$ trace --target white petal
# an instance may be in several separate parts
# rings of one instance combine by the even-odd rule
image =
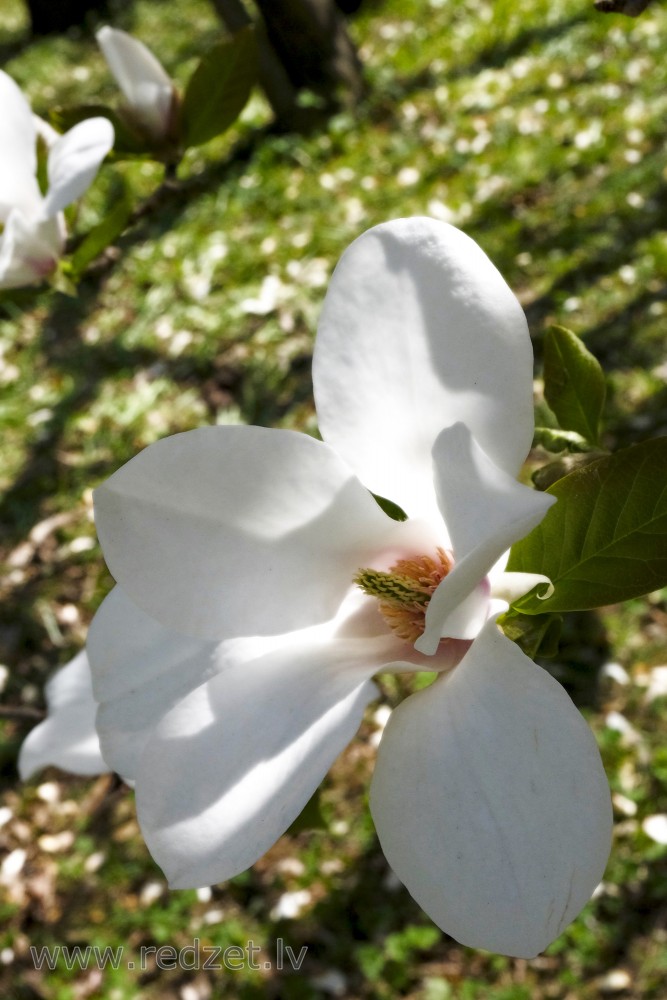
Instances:
[[[129,782],[135,779],[139,760],[154,728],[168,711],[190,692],[221,671],[298,644],[337,641],[337,650],[342,650],[358,664],[370,667],[372,672],[379,668],[395,671],[450,670],[462,657],[463,649],[455,644],[445,645],[436,657],[423,657],[388,631],[376,608],[376,601],[352,590],[333,621],[298,633],[267,639],[244,639],[221,642],[195,639],[165,628],[144,613],[117,586],[103,602],[93,620],[88,633],[87,650],[92,672],[94,697],[100,703],[95,724],[106,764]]]
[[[30,107],[19,87],[4,71],[0,70],[0,151],[0,223],[5,224],[13,207],[29,212],[41,203],[41,196],[36,178],[37,159],[36,154],[36,132]]]
[[[593,735],[563,689],[541,668],[528,659],[490,621],[454,673],[407,699],[393,713],[383,735],[371,791],[371,807],[381,844],[393,869],[420,905],[442,929],[463,944],[518,957],[533,957],[541,951],[574,919],[602,878],[610,846],[612,819],[609,790]]]
[[[437,588],[427,607],[425,632],[415,645],[423,653],[433,653],[442,635],[470,638],[470,632],[457,632],[459,612],[456,619],[449,618],[479,585],[512,543],[525,536],[545,515],[555,498],[521,484],[495,465],[474,440],[468,428],[459,423],[443,431],[434,445],[433,454],[438,501],[451,538],[455,559],[454,568]]]
[[[138,686],[150,682],[162,683],[161,676],[172,670],[181,670],[181,664],[208,650],[211,654],[217,646],[216,642],[193,638],[165,627],[146,614],[124,594],[120,587],[114,587],[101,604],[90,625],[86,645],[91,666],[94,696],[98,702],[108,701],[136,690]],[[195,685],[202,683],[208,675],[204,672]]]
[[[491,614],[491,606],[490,589],[485,578],[454,606],[452,610],[442,618],[439,628],[440,633],[451,638],[470,640],[474,639],[479,633]],[[416,644],[418,648],[423,648],[429,637],[427,634],[427,640],[419,639]],[[464,574],[459,574],[458,583],[464,582]],[[436,625],[430,626],[437,632]]]
[[[152,445],[113,475],[95,494],[96,526],[109,568],[128,596],[148,614],[169,627],[204,638],[279,634],[329,619],[336,611],[357,569],[369,565],[379,548],[401,535],[402,526],[388,518],[349,470],[326,445],[303,434],[255,427],[208,427],[171,437]]]
[[[533,425],[532,394],[532,350],[525,318],[516,298],[485,254],[471,239],[451,226],[424,217],[392,221],[367,231],[348,248],[334,272],[320,320],[313,364],[314,388],[320,429],[324,439],[338,451],[371,490],[400,504],[410,516],[433,513],[431,450],[440,430],[462,419],[497,465],[515,475],[530,448]]]
[[[500,573],[491,583],[491,593],[493,597],[501,598],[508,603],[512,603],[531,591],[540,584],[544,585],[538,594],[539,598],[545,600],[553,594],[554,587],[549,578],[542,574],[518,572]]]
[[[33,124],[38,138],[42,139],[45,145],[47,150],[50,150],[60,137],[61,134],[54,129],[48,122],[33,113],[32,118]]]
[[[62,249],[63,237],[63,225],[60,217],[47,218],[40,214],[25,215],[20,209],[11,211],[4,230],[0,235],[0,288],[12,288],[41,283],[55,268]]]
[[[125,32],[105,26],[96,33],[96,38],[111,71],[136,117],[150,132],[159,137],[164,135],[169,125],[174,89],[172,81],[158,60],[145,45]]]
[[[90,670],[86,653],[82,651],[50,679],[45,688],[48,711],[48,717],[32,730],[22,745],[19,756],[18,767],[22,780],[26,780],[36,771],[48,765],[55,765],[63,770],[82,775],[96,775],[110,770],[102,758],[95,729],[96,704],[93,698]]]
[[[149,849],[174,888],[205,886],[231,877],[253,864],[287,829],[319,785],[332,762],[356,732],[367,703],[378,694],[368,678],[375,668],[358,663],[353,642],[348,653],[345,644],[305,641],[297,636],[253,659],[244,659],[244,648],[251,649],[246,640],[239,640],[237,661],[180,702],[155,729],[141,761],[136,782],[138,817]],[[365,651],[368,644],[362,640],[355,645]]]
[[[116,587],[103,602],[93,620],[88,633],[87,648],[92,671],[94,696],[100,704],[96,722],[102,753],[108,765],[128,780],[134,779],[139,759],[154,727],[172,706],[218,671],[221,662],[220,643],[189,637],[165,628],[145,614]]]
[[[433,449],[433,462],[439,505],[446,522],[456,559],[460,560],[491,540],[497,549],[500,537],[509,537],[508,544],[499,549],[486,570],[491,570],[504,554],[510,543],[517,540],[516,530],[528,530],[542,519],[550,507],[556,502],[554,497],[520,484],[496,465],[478,444],[469,427],[460,422],[440,433]]]
[[[50,149],[48,157],[48,172],[49,188],[45,201],[45,212],[51,216],[61,211],[84,193],[92,182],[102,161],[113,146],[114,138],[114,128],[105,117],[96,117],[80,122],[57,140]]]

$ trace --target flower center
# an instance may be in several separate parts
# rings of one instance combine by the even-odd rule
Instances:
[[[386,572],[363,568],[356,574],[354,581],[364,593],[378,598],[378,608],[388,626],[401,638],[412,644],[424,631],[425,613],[428,602],[439,584],[452,568],[452,562],[443,549],[438,546],[435,557],[426,555],[400,560]]]

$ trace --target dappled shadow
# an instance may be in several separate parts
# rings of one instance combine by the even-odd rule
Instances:
[[[459,64],[446,75],[450,80],[468,76],[473,76],[489,68],[497,68],[518,57],[534,46],[541,46],[567,33],[579,25],[587,23],[590,18],[589,12],[583,9],[580,13],[556,21],[552,24],[526,24],[513,38],[506,40],[495,40],[480,50],[470,62]]]
[[[370,120],[374,122],[390,121],[396,118],[396,102],[401,101],[425,89],[431,90],[444,83],[472,77],[485,70],[502,67],[510,61],[524,54],[533,47],[545,43],[565,34],[578,25],[588,22],[589,15],[583,12],[552,24],[526,26],[513,38],[505,41],[496,39],[474,54],[469,61],[462,59],[446,71],[436,70],[428,64],[412,74],[399,74],[389,83],[384,84],[382,90],[371,94],[366,105]]]
[[[475,53],[469,61],[462,59],[447,71],[435,70],[429,64],[412,74],[397,75],[389,85],[385,84],[381,93],[372,94],[369,100],[370,116],[373,121],[394,117],[396,100],[401,101],[421,90],[434,88],[444,82],[473,77],[482,71],[503,66],[508,62],[524,54],[534,46],[541,45],[565,34],[578,25],[589,21],[589,13],[583,12],[553,23],[541,25],[535,24],[524,27],[516,36],[507,40],[496,39]],[[461,16],[469,17],[468,13]]]
[[[115,340],[105,344],[89,344],[83,337],[87,319],[95,311],[105,281],[129,249],[145,241],[148,235],[156,237],[170,230],[187,207],[193,194],[210,190],[224,181],[239,179],[261,138],[254,135],[235,148],[227,159],[184,181],[165,183],[137,209],[133,225],[115,243],[119,252],[103,255],[82,279],[76,299],[60,294],[52,295],[50,311],[40,324],[40,347],[46,368],[62,372],[74,380],[73,388],[52,407],[52,415],[29,450],[22,469],[14,483],[0,499],[0,524],[10,532],[8,540],[19,538],[35,523],[43,498],[54,494],[59,469],[58,450],[68,420],[95,398],[100,381],[108,375],[126,372],[130,375],[159,362],[161,372],[181,385],[191,382],[193,365],[146,348],[128,350]],[[34,304],[31,292],[20,292],[12,297],[10,306],[0,302],[0,309],[12,315]]]
[[[651,187],[645,182],[639,186],[644,208],[633,207],[619,193],[615,213],[602,216],[595,208],[587,212],[585,200],[564,201],[562,209],[536,227],[527,216],[531,207],[545,199],[555,199],[560,175],[558,165],[551,165],[533,188],[512,189],[476,208],[466,228],[483,241],[484,233],[514,218],[506,243],[494,257],[494,261],[512,285],[517,255],[527,250],[535,260],[546,259],[556,249],[571,261],[542,293],[524,306],[534,343],[537,362],[541,363],[542,338],[546,322],[567,321],[570,317],[563,315],[562,304],[567,299],[581,297],[607,278],[615,277],[622,266],[634,264],[640,243],[667,227],[667,186],[659,168],[663,155],[656,147],[651,156],[656,168],[650,173]],[[664,340],[656,336],[652,338],[633,336],[633,331],[641,332],[643,320],[649,315],[650,306],[667,300],[667,283],[658,276],[649,288],[639,285],[632,301],[610,307],[601,322],[587,330],[577,326],[577,332],[585,336],[587,345],[607,372],[634,367],[648,369],[664,362]],[[597,187],[615,183],[613,175],[598,182]],[[580,196],[586,197],[586,187],[581,187]],[[596,193],[589,186],[589,198]]]
[[[601,218],[597,213],[571,220],[560,218],[554,220],[553,226],[546,225],[525,240],[535,254],[557,245],[566,253],[579,251],[577,263],[554,282],[546,294],[531,302],[526,311],[531,326],[538,327],[552,310],[554,298],[580,294],[601,278],[614,273],[622,266],[633,261],[636,246],[641,240],[662,229],[667,229],[667,183],[659,178],[651,190],[643,190],[642,195],[651,205],[650,211],[639,211],[622,201],[613,215]],[[587,333],[587,344],[604,366],[645,366],[649,361],[645,346],[635,343],[628,335],[628,327],[621,321],[639,313],[637,300],[632,307],[623,307],[623,315],[618,315],[612,324],[608,321]],[[641,305],[646,309],[651,302],[667,298],[667,284],[659,292],[643,292]]]
[[[60,490],[67,490],[68,470],[62,466],[58,453],[66,425],[72,416],[83,409],[95,397],[100,380],[107,374],[115,374],[127,367],[134,372],[157,361],[158,355],[146,350],[124,351],[116,343],[103,348],[90,348],[78,370],[70,363],[65,370],[71,377],[76,371],[74,387],[51,408],[52,416],[44,425],[29,451],[21,471],[12,485],[0,498],[0,523],[2,523],[4,540],[9,544],[19,541],[38,520],[45,500],[49,500]],[[52,367],[58,370],[59,364],[51,358]]]
[[[224,341],[211,362],[188,356],[172,357],[159,350],[146,347],[127,348],[117,339],[91,344],[84,335],[109,278],[130,248],[170,229],[187,208],[193,194],[210,190],[230,179],[230,170],[238,180],[261,139],[255,134],[232,151],[228,159],[185,181],[165,185],[139,210],[135,226],[117,241],[118,251],[102,257],[81,280],[76,299],[57,293],[45,298],[51,308],[38,323],[40,366],[68,387],[49,408],[48,419],[36,429],[12,484],[0,496],[0,525],[5,555],[25,540],[36,524],[54,512],[53,500],[59,496],[80,497],[81,489],[113,471],[107,459],[91,457],[85,464],[70,465],[63,457],[70,422],[94,403],[105,379],[126,375],[129,381],[140,372],[154,373],[184,390],[195,389],[214,418],[221,406],[237,406],[245,423],[274,424],[299,403],[307,405],[313,393],[310,378],[311,354],[306,350],[275,369],[269,382],[265,364],[256,363],[251,356],[242,362],[227,359],[227,348],[257,331],[253,321],[233,342]],[[14,680],[40,684],[58,659],[40,611],[58,543],[51,536],[45,549],[39,547],[22,573],[24,580],[7,587],[0,611],[0,660],[14,665]],[[59,567],[59,601],[79,607],[91,566],[78,561]],[[13,318],[36,306],[34,291],[20,290],[0,302],[0,311]],[[4,695],[10,702],[21,701],[20,684],[11,683]]]

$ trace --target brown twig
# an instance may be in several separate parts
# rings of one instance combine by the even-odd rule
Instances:
[[[46,711],[41,709],[33,708],[26,706],[6,706],[0,705],[0,718],[13,719],[25,719],[37,721],[43,720],[46,716]]]

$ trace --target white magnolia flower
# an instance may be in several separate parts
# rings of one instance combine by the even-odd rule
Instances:
[[[370,679],[377,671],[433,670],[437,679],[395,709],[383,733],[371,793],[371,809],[383,848],[394,871],[438,925],[461,942],[517,956],[535,956],[581,909],[602,876],[610,844],[611,810],[607,785],[593,735],[561,687],[500,633],[492,615],[543,578],[502,573],[505,550],[540,521],[553,499],[515,482],[532,437],[532,352],[523,310],[482,250],[458,230],[430,219],[406,219],[373,228],[348,248],[336,270],[323,308],[312,372],[322,441],[292,431],[221,425],[180,434],[152,445],[113,475],[95,495],[98,533],[117,584],[92,622],[88,644],[102,753],[108,765],[136,784],[138,815],[149,848],[174,887],[203,886],[229,878],[253,864],[292,823],[355,731],[376,691]],[[369,491],[398,503],[409,516],[404,523],[389,519]]]
[[[159,140],[167,137],[171,128],[176,94],[174,84],[158,60],[145,45],[122,30],[105,26],[97,31],[96,38],[106,61],[124,96],[130,118],[153,138]]]
[[[85,192],[92,182],[102,161],[113,145],[114,134],[112,125],[106,118],[93,118],[78,124],[61,136],[34,118],[29,105],[19,88],[7,74],[0,70],[0,150],[0,226],[5,226],[0,233],[0,288],[10,288],[39,283],[53,271],[63,251],[66,233],[62,210]],[[38,134],[49,147],[47,163],[48,191],[42,196],[37,176],[38,158],[37,154]]]
[[[93,698],[90,669],[86,653],[82,651],[50,679],[45,690],[49,715],[32,730],[21,746],[18,763],[20,775],[23,781],[45,766],[54,765],[64,770],[83,775],[95,775],[109,770],[102,757],[95,728],[96,703]]]

